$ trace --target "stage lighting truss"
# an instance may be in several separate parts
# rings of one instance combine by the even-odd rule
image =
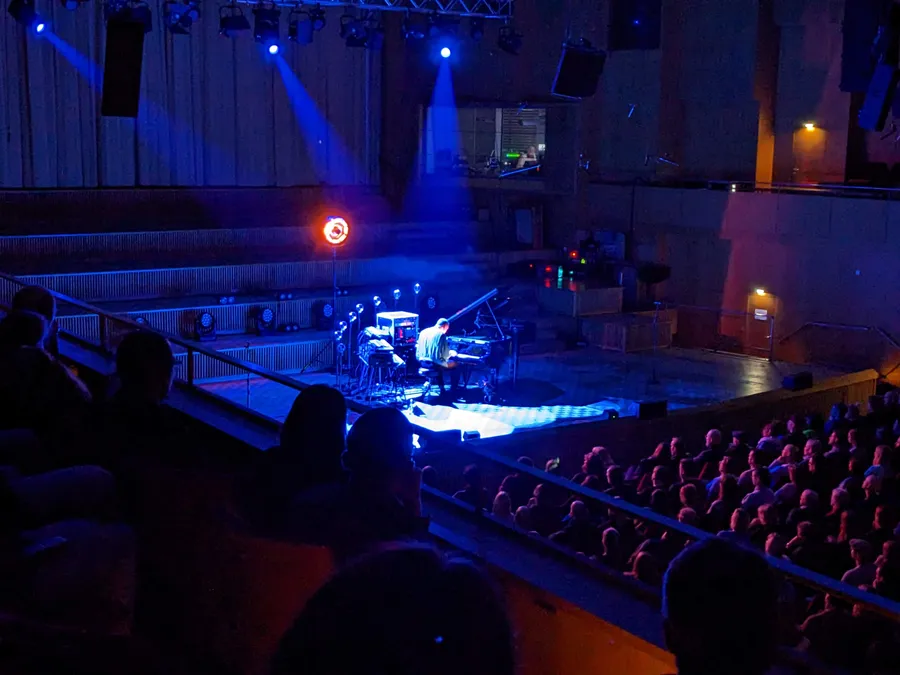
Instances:
[[[295,9],[299,6],[321,8],[336,7],[366,11],[399,11],[452,16],[507,20],[513,16],[513,8],[516,0],[322,0],[305,2],[294,0],[277,0],[271,4]],[[257,5],[253,0],[238,0],[243,4]]]
[[[114,20],[129,21],[143,24],[145,33],[150,33],[152,30],[152,11],[148,3],[141,0],[107,0],[104,4],[104,17],[106,21]]]
[[[192,26],[195,21],[199,20],[200,16],[199,8],[197,2],[186,2],[168,1],[163,3],[163,13],[165,26],[172,34],[189,34]]]

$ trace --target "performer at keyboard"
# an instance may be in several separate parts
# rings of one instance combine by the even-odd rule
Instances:
[[[433,367],[437,374],[436,381],[439,386],[442,395],[446,394],[444,375],[445,371],[450,371],[451,390],[457,389],[459,382],[459,373],[455,369],[456,363],[450,360],[457,354],[448,346],[447,334],[451,323],[445,318],[440,318],[434,326],[420,331],[416,346],[416,358],[419,362],[421,367]]]

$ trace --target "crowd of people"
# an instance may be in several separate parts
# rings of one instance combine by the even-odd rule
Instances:
[[[823,597],[774,577],[764,557],[781,558],[893,600],[900,600],[900,440],[900,400],[892,391],[862,415],[856,406],[836,406],[828,420],[795,417],[765,426],[755,444],[748,433],[709,431],[704,448],[691,449],[677,437],[632,467],[619,466],[608,449],[593,448],[572,480],[582,486],[720,536],[694,543],[684,531],[573,492],[530,471],[510,474],[491,490],[479,465],[467,466],[455,498],[509,526],[595,560],[663,593],[667,641],[683,673],[762,673],[771,663],[777,646],[806,647],[829,662],[851,666],[888,662],[896,644],[895,625],[830,596]],[[311,386],[299,393],[283,426],[279,446],[259,455],[237,480],[237,511],[254,532],[330,547],[341,569],[311,600],[284,639],[274,666],[276,673],[341,673],[384,672],[514,672],[514,632],[490,581],[472,564],[437,554],[429,546],[429,520],[422,506],[422,483],[437,484],[436,469],[415,466],[410,420],[394,408],[377,408],[363,414],[347,432],[344,396],[328,386]],[[113,388],[93,393],[56,355],[54,298],[43,289],[28,286],[17,294],[12,310],[0,322],[0,497],[5,505],[0,556],[9,582],[0,597],[4,609],[53,623],[127,634],[133,621],[136,557],[132,484],[147,464],[177,461],[187,447],[183,422],[164,403],[172,385],[176,361],[167,339],[151,331],[129,332],[118,345]],[[543,468],[559,478],[558,460]],[[354,649],[342,648],[353,635]]]
[[[900,398],[895,389],[868,401],[868,414],[862,415],[858,405],[835,404],[827,420],[817,416],[794,416],[767,424],[755,438],[747,431],[734,431],[729,438],[715,428],[706,434],[704,447],[692,448],[676,436],[632,466],[619,466],[610,450],[597,446],[585,455],[581,470],[570,479],[579,485],[714,535],[720,539],[775,559],[783,560],[893,601],[900,599]],[[463,473],[463,487],[454,497],[525,533],[546,539],[612,568],[650,587],[661,587],[667,566],[693,541],[689,529],[663,525],[655,519],[625,512],[607,501],[593,500],[525,471],[508,474],[493,491],[486,490],[479,467],[472,464]],[[829,662],[851,667],[863,663],[869,642],[897,644],[898,635],[885,623],[873,634],[871,618],[861,609],[792,585],[782,599],[780,640],[787,646],[806,646]],[[551,459],[544,470],[559,477],[559,460]],[[533,468],[533,459],[521,456],[520,463]]]

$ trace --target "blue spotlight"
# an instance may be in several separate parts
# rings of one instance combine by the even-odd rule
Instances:
[[[37,34],[39,34],[43,33],[46,28],[46,23],[42,21],[39,20],[35,25],[34,29]]]
[[[279,46],[276,44],[271,44],[268,48],[268,53],[272,55],[277,55],[279,52]]]
[[[440,54],[442,58],[446,59],[450,57],[451,55],[451,51],[448,46],[447,48],[446,46],[440,50]]]

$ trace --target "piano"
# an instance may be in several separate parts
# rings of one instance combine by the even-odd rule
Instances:
[[[452,334],[447,336],[449,348],[457,353],[452,359],[462,370],[460,381],[467,387],[473,373],[484,372],[488,381],[496,387],[499,372],[509,358],[513,355],[513,371],[515,375],[516,358],[513,335],[504,329],[497,319],[490,301],[500,294],[497,288],[484,295],[449,317],[451,333],[458,330],[462,319],[471,313],[476,312],[471,330],[467,330],[468,323],[463,323],[463,334]]]

